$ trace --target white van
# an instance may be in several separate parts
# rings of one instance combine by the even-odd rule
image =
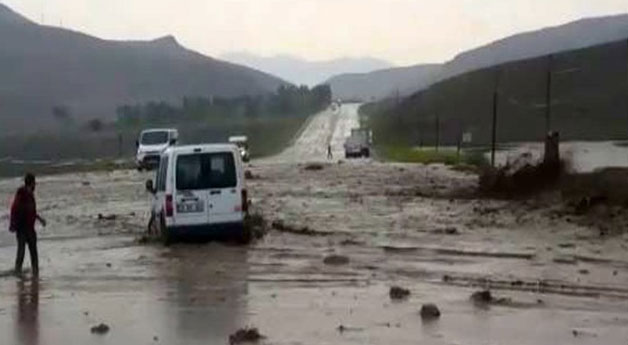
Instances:
[[[244,221],[248,211],[248,201],[241,158],[237,146],[228,144],[208,144],[187,146],[170,147],[162,154],[154,185],[152,180],[147,181],[146,187],[154,196],[151,211],[151,219],[149,223],[149,232],[160,236],[166,243],[176,238],[185,237],[228,237],[246,241],[247,233],[244,228]]]
[[[136,158],[136,165],[138,170],[156,168],[159,164],[159,160],[161,155],[165,149],[176,144],[178,140],[178,131],[175,129],[148,129],[141,132],[137,141],[136,142],[137,149]]]

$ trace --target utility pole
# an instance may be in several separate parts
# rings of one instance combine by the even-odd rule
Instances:
[[[545,130],[546,134],[550,133],[551,127],[551,114],[552,80],[553,56],[551,53],[548,57],[547,67],[546,86],[546,99]]]
[[[123,145],[123,137],[121,133],[118,133],[118,156],[121,157],[122,157]]]
[[[435,149],[437,153],[439,151],[440,133],[440,123],[439,114],[437,111],[436,115],[435,128],[436,132],[435,141]]]
[[[494,87],[493,98],[492,121],[492,125],[491,148],[491,164],[494,168],[495,164],[495,160],[497,135],[497,124],[498,106],[499,96],[498,91],[500,80],[501,71],[500,67],[497,67],[496,76]]]

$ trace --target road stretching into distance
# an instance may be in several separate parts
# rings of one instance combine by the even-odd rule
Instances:
[[[628,339],[628,287],[627,234],[604,238],[591,228],[574,224],[540,201],[526,203],[457,197],[474,188],[477,177],[438,166],[384,163],[371,160],[344,161],[341,143],[358,121],[356,105],[347,104],[339,112],[325,111],[312,118],[291,147],[275,157],[253,161],[248,167],[255,178],[247,182],[255,211],[271,222],[282,221],[282,230],[272,230],[262,239],[248,246],[177,244],[169,247],[136,241],[147,225],[150,197],[142,186],[150,174],[127,171],[70,174],[40,178],[37,192],[40,212],[49,220],[49,227],[39,230],[41,281],[21,280],[11,275],[16,242],[8,231],[8,201],[20,183],[19,179],[0,180],[0,327],[3,344],[53,345],[82,344],[227,344],[229,335],[244,326],[256,326],[265,337],[264,344],[468,344],[625,344]],[[443,316],[435,322],[423,323],[419,314],[422,303],[437,303]],[[484,288],[491,288],[499,301],[480,306],[469,301],[470,294]],[[392,284],[408,288],[412,293],[406,301],[392,302],[388,294]],[[111,327],[105,335],[91,334],[90,328],[102,322]],[[305,170],[307,162],[322,162],[323,170]],[[327,143],[331,142],[335,159],[327,163]]]

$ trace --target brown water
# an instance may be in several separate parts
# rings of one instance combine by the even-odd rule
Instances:
[[[597,169],[611,167],[628,167],[628,147],[622,142],[614,142],[606,141],[604,142],[565,142],[561,143],[561,154],[562,158],[568,161],[573,171],[578,172],[591,172]],[[543,143],[522,143],[496,152],[496,164],[503,165],[518,159],[523,154],[528,153],[532,155],[533,159],[540,160],[543,153]],[[491,154],[487,154],[488,159]]]
[[[307,226],[309,236],[275,230],[251,246],[239,247],[220,244],[181,244],[169,247],[137,243],[134,238],[145,230],[149,198],[143,190],[143,181],[150,176],[131,171],[53,176],[40,179],[37,193],[41,213],[49,219],[49,228],[39,231],[42,274],[40,281],[15,278],[5,273],[12,267],[15,239],[5,230],[0,235],[0,303],[0,333],[5,344],[227,344],[229,334],[244,326],[256,326],[265,337],[264,344],[624,344],[628,339],[628,236],[599,237],[597,231],[555,216],[545,203],[496,201],[461,197],[474,187],[475,177],[436,166],[379,163],[365,160],[324,164],[321,171],[308,171],[300,161],[324,160],[325,150],[313,149],[309,139],[307,146],[294,147],[288,153],[270,160],[256,161],[249,168],[256,178],[248,182],[254,210],[270,220],[281,220],[296,232]],[[337,152],[341,125],[355,120],[354,108],[348,107],[339,115],[322,113],[302,135],[311,138],[330,133]],[[496,296],[511,299],[498,305],[478,307],[468,300],[472,292],[490,287]],[[0,180],[0,229],[7,228],[6,204],[20,181]],[[423,323],[419,314],[422,303],[437,303],[443,315],[438,321]],[[392,303],[387,292],[393,284],[411,289],[410,299]],[[332,254],[348,257],[347,265],[325,265],[324,258]],[[103,322],[112,327],[106,335],[92,334],[89,328]],[[321,126],[337,115],[335,128]],[[98,214],[117,216],[114,220],[98,220]]]

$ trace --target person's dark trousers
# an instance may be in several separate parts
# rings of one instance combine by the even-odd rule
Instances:
[[[15,271],[17,274],[21,273],[24,259],[26,245],[28,245],[30,256],[31,264],[33,275],[38,275],[38,263],[37,240],[37,236],[35,231],[23,230],[19,230],[16,232],[17,242],[17,253],[15,265]]]

